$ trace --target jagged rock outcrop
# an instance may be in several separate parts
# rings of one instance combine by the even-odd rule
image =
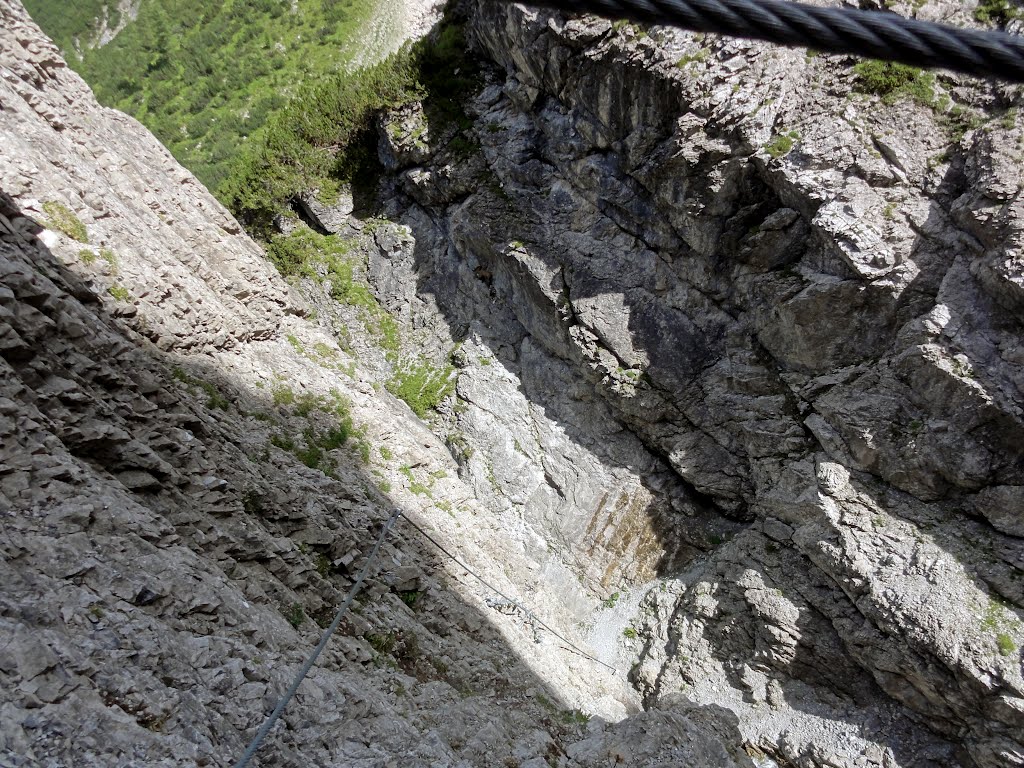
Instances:
[[[589,557],[579,571],[593,596],[664,575],[635,618],[639,659],[630,677],[651,708],[675,692],[733,708],[745,735],[766,752],[800,765],[1016,765],[1024,762],[1021,490],[1024,480],[1021,331],[1021,90],[946,75],[935,83],[932,103],[862,94],[846,60],[658,29],[648,30],[482,2],[473,7],[468,28],[491,68],[471,109],[481,151],[468,157],[414,109],[381,121],[382,162],[391,170],[383,209],[412,233],[406,249],[369,257],[380,295],[453,340],[465,338],[457,407],[446,426],[463,475],[511,527]],[[933,2],[921,13],[971,25],[969,9]],[[533,552],[554,584],[572,593],[550,550]],[[430,296],[443,315],[438,319],[419,297]],[[650,497],[614,484],[627,478]],[[592,607],[573,597],[581,621]]]

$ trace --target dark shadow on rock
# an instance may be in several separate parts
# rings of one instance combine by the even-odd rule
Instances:
[[[28,656],[2,672],[22,687],[4,687],[11,707],[5,737],[43,762],[122,754],[227,765],[236,759],[340,604],[393,505],[352,451],[332,450],[312,460],[308,436],[337,425],[338,414],[321,405],[302,413],[288,398],[240,385],[211,361],[161,352],[138,332],[146,327],[128,305],[102,298],[37,239],[40,228],[0,192],[0,357],[6,371],[0,407],[3,434],[0,511],[4,516],[4,588],[0,617]],[[384,761],[375,740],[399,750],[421,743],[432,764],[465,758],[478,765],[518,765],[482,726],[499,721],[515,732],[499,743],[508,745],[539,727],[549,734],[536,744],[536,757],[556,759],[584,732],[563,703],[504,640],[493,616],[463,602],[446,586],[460,573],[400,520],[359,600],[253,765],[336,764],[338,760]],[[400,717],[411,705],[431,735],[427,742]],[[740,736],[725,720],[715,726],[735,742]]]

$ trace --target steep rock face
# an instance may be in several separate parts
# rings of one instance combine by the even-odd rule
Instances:
[[[442,444],[399,401],[380,393],[330,337],[303,317],[307,312],[226,212],[136,121],[100,107],[14,0],[0,0],[0,444],[0,763],[7,765],[231,765],[308,654],[354,580],[392,507],[398,505],[504,594],[526,598],[523,558],[488,535],[488,515],[454,474],[454,463]],[[641,744],[646,729],[672,733],[645,748],[657,765],[692,763],[708,753],[724,768],[750,765],[731,714],[686,704],[648,720],[583,726],[576,691],[613,698],[591,668],[517,615],[507,617],[488,606],[489,595],[400,520],[360,598],[253,763],[267,765],[530,765],[598,765]],[[399,485],[403,465],[427,476],[452,515]],[[388,497],[376,486],[386,478],[399,487]],[[352,434],[340,447],[339,428]],[[385,446],[394,460],[376,458]]]
[[[409,226],[413,243],[369,260],[383,298],[430,294],[444,316],[416,320],[468,341],[451,444],[477,493],[539,539],[574,541],[609,569],[582,570],[591,593],[659,575],[673,577],[649,593],[636,620],[642,646],[631,678],[650,707],[677,691],[736,710],[746,735],[769,752],[802,765],[1020,764],[1024,759],[1024,680],[1022,676],[1022,447],[1021,244],[1021,89],[985,87],[954,76],[939,83],[984,124],[956,140],[939,96],[931,106],[904,99],[892,105],[857,93],[845,60],[660,30],[643,33],[593,20],[570,20],[502,4],[479,4],[469,26],[482,51],[496,66],[472,108],[482,153],[466,158],[452,146],[403,148],[402,129],[381,132],[382,156],[393,170],[387,211]],[[645,563],[643,542],[595,545],[610,496],[601,471],[628,471],[653,494],[632,513],[611,513],[611,531],[651,525],[656,556]],[[936,3],[922,12],[969,25],[966,10]],[[427,135],[414,114],[401,119],[409,138]]]
[[[541,15],[512,6],[477,6],[470,31],[493,66],[473,108],[480,152],[468,152],[443,131],[424,130],[422,109],[382,118],[386,213],[403,224],[370,228],[310,200],[305,215],[335,219],[368,254],[367,275],[425,353],[459,365],[458,399],[428,431],[405,406],[375,389],[365,363],[342,351],[227,215],[133,120],[100,109],[14,2],[2,0],[0,317],[3,570],[2,750],[24,762],[228,764],[290,677],[334,610],[393,503],[415,516],[478,572],[615,667],[632,662],[631,682],[648,711],[625,718],[633,701],[606,669],[564,649],[513,605],[501,604],[405,531],[387,549],[364,606],[350,617],[266,748],[266,764],[445,765],[747,765],[768,755],[802,766],[1016,765],[1022,761],[1021,572],[1020,132],[1017,91],[943,80],[959,102],[988,110],[994,119],[954,143],[929,107],[850,98],[845,62],[753,45]],[[371,457],[369,467],[344,450],[311,451],[348,405]],[[570,706],[625,719],[580,728]],[[932,3],[921,11],[968,23],[964,10]]]

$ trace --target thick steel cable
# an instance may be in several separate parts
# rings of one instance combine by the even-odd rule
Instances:
[[[303,665],[289,688],[281,698],[271,714],[257,732],[241,758],[235,763],[234,768],[245,768],[255,754],[264,738],[271,729],[326,646],[330,638],[340,625],[341,621],[361,587],[385,539],[402,510],[396,508],[388,520],[348,595],[338,611],[332,623],[325,631],[319,643]]]
[[[895,13],[812,6],[785,0],[529,0],[528,4],[573,13],[593,13],[604,17],[675,26],[691,30],[762,40],[787,46],[804,47],[826,52],[850,54],[929,68],[941,68],[1016,82],[1024,82],[1024,37],[993,30],[973,30],[906,18]]]

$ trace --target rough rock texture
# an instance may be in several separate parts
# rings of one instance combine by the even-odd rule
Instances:
[[[942,75],[932,105],[859,93],[847,59],[540,13],[511,4],[474,5],[469,29],[491,68],[472,109],[480,152],[467,156],[413,108],[381,121],[381,160],[390,171],[383,210],[409,227],[405,244],[370,255],[369,273],[381,299],[446,348],[460,340],[458,402],[442,425],[463,477],[520,541],[581,622],[607,623],[595,604],[615,590],[641,606],[635,615],[610,619],[614,636],[630,621],[638,638],[617,644],[636,661],[630,678],[649,708],[678,693],[734,710],[744,736],[768,753],[797,765],[1024,765],[1024,679],[1022,675],[1024,420],[1022,125],[1021,90]],[[975,23],[960,4],[928,3],[920,14],[962,24]],[[595,630],[595,648],[610,638]]]
[[[943,77],[938,83],[968,118],[916,103],[854,94],[848,60],[484,3],[473,6],[469,28],[487,71],[471,108],[478,151],[414,106],[380,118],[383,212],[399,225],[360,222],[346,199],[333,211],[306,197],[297,206],[308,221],[354,239],[380,302],[401,322],[408,350],[458,366],[457,393],[428,427],[374,384],[389,363],[351,316],[308,285],[308,301],[282,283],[227,213],[134,121],[99,107],[13,0],[0,0],[0,365],[0,500],[1,754],[9,764],[230,764],[343,596],[389,509],[397,503],[498,588],[629,677],[630,685],[565,647],[400,525],[361,608],[351,615],[262,754],[264,765],[599,765],[1000,766],[1024,764],[1022,667],[1024,295],[1020,90]],[[312,451],[348,410],[361,432],[344,447]],[[934,1],[916,12],[967,25],[971,9]],[[585,727],[571,707],[602,715]],[[347,324],[350,355],[333,338]]]
[[[488,513],[457,478],[447,449],[398,401],[375,389],[332,338],[303,318],[306,311],[228,214],[136,121],[100,107],[14,0],[0,2],[0,574],[0,766],[231,765],[334,614],[391,508],[397,505],[506,594],[526,600],[522,559],[488,534]],[[573,708],[621,692],[598,681],[596,670],[523,620],[489,608],[487,592],[400,521],[357,604],[261,750],[255,764],[385,766],[604,765],[614,750],[630,752],[644,734],[641,723],[586,721]],[[733,719],[715,709],[698,707],[685,732],[724,766],[750,766]],[[451,515],[400,485],[402,465],[430,477]],[[696,747],[675,739],[650,764],[696,759]],[[334,438],[340,425],[355,432],[344,447]],[[386,478],[398,487],[388,498],[375,485]],[[394,460],[375,458],[386,446]]]

